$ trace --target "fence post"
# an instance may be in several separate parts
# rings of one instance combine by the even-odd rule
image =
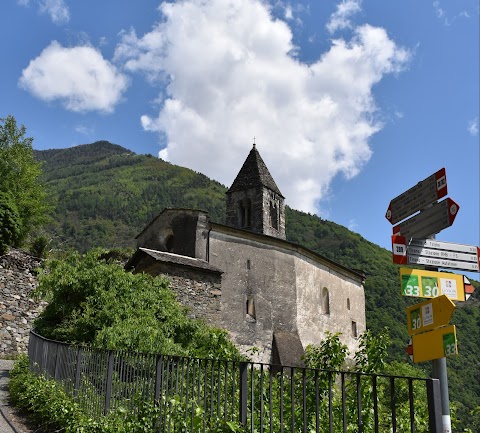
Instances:
[[[443,429],[442,412],[441,392],[439,379],[430,379],[426,381],[427,391],[428,408],[429,420],[429,429],[430,433],[441,433]]]
[[[156,360],[156,370],[155,387],[155,391],[154,400],[156,404],[159,404],[160,395],[160,391],[162,383],[162,371],[163,359],[163,355],[157,355]]]
[[[76,370],[75,374],[74,393],[74,397],[77,397],[79,389],[80,383],[81,367],[82,359],[82,355],[83,349],[79,347],[77,350]]]
[[[104,415],[106,415],[109,409],[112,390],[112,381],[113,371],[114,357],[114,353],[113,351],[109,351],[108,363],[107,372],[106,389],[105,398]]]
[[[248,379],[247,372],[248,362],[240,362],[240,378],[239,389],[240,393],[239,400],[239,420],[242,426],[246,426],[247,420],[247,403],[248,405],[247,399],[248,395],[247,386],[247,377]]]
[[[58,375],[59,375],[58,371],[59,365],[58,359],[59,355],[60,346],[57,342],[56,346],[56,350],[54,368],[54,379],[57,380],[58,380]]]

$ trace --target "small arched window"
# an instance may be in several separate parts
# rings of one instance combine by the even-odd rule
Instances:
[[[325,286],[322,291],[322,310],[323,314],[328,315],[330,314],[330,310],[329,293],[328,289]]]
[[[350,298],[347,298],[347,310],[350,310]]]

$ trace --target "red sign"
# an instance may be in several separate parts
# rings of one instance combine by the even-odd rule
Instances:
[[[391,200],[385,216],[391,224],[395,224],[410,216],[447,195],[447,185],[445,168],[443,168],[392,200]]]

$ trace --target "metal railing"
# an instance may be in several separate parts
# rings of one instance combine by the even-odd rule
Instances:
[[[242,425],[247,433],[322,432],[395,433],[441,433],[442,427],[439,379],[428,379],[332,371],[235,361],[227,361],[113,351],[74,346],[50,340],[31,331],[28,354],[31,370],[60,382],[67,393],[77,399],[83,410],[90,416],[97,419],[112,410],[121,408],[134,412],[141,401],[154,402],[158,409],[158,431],[172,432],[181,431],[175,425],[181,420],[183,431],[199,431],[206,431],[219,420],[236,422]]]

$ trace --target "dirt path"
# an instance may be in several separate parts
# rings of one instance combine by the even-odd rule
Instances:
[[[22,418],[18,415],[13,407],[9,404],[8,397],[8,389],[9,371],[13,368],[14,361],[0,360],[0,433],[31,433],[35,432],[27,426]]]

